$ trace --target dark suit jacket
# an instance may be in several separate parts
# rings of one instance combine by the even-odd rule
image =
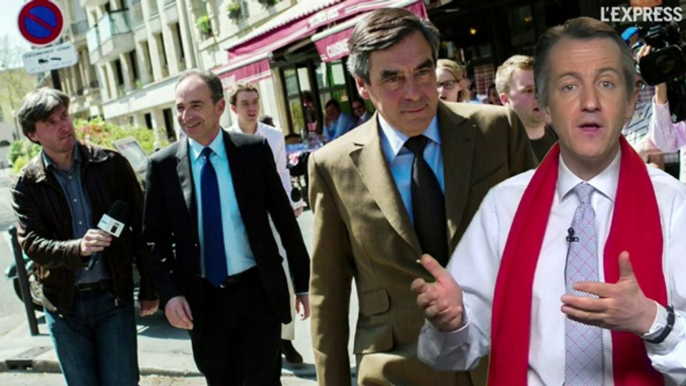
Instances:
[[[264,138],[236,133],[229,133],[222,130],[223,137],[236,196],[251,248],[257,264],[264,288],[278,318],[284,323],[290,322],[290,301],[281,257],[270,227],[269,214],[280,235],[288,260],[296,293],[307,292],[309,277],[309,257],[297,222],[278,175],[270,148]],[[201,256],[197,223],[198,219],[189,153],[188,141],[182,140],[154,154],[150,159],[147,175],[145,203],[144,236],[152,246],[149,263],[160,290],[163,305],[171,298],[180,295],[185,296],[193,312],[202,305]],[[194,312],[194,323],[200,323],[197,319],[198,312]]]
[[[416,297],[410,290],[411,283],[417,276],[432,282],[429,274],[416,261],[422,254],[419,242],[382,151],[376,114],[369,121],[312,154],[309,159],[310,199],[315,218],[310,299],[311,304],[313,341],[318,378],[321,385],[350,385],[350,376],[348,354],[348,305],[351,292],[351,280],[355,280],[359,306],[359,313],[353,351],[357,356],[358,384],[397,384],[464,385],[485,383],[484,377],[463,375],[434,371],[416,359],[416,343],[424,318],[416,303]],[[503,107],[438,102],[438,118],[444,167],[445,203],[450,251],[454,250],[488,190],[505,179],[535,167],[536,161],[523,126],[514,113]]]

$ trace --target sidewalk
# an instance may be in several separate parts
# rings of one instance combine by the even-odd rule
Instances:
[[[201,376],[193,360],[190,340],[186,331],[174,328],[169,325],[162,311],[158,311],[155,315],[144,318],[137,317],[138,343],[138,358],[141,375],[192,376]],[[0,323],[12,323],[13,328],[2,329],[8,332],[0,336],[0,372],[10,370],[31,368],[35,372],[60,373],[58,361],[42,313],[37,313],[40,335],[31,337],[25,314],[17,315],[9,320],[0,319]],[[291,366],[283,360],[282,377],[294,377],[314,380],[316,376],[311,345],[310,320],[303,321],[297,320],[294,347],[303,355],[304,363],[299,366]],[[354,292],[350,309],[351,331],[354,331],[355,321],[358,310],[356,296]],[[352,338],[348,349],[352,354]],[[351,354],[350,363],[355,364],[354,358]]]
[[[137,318],[138,342],[138,357],[141,375],[192,376],[201,376],[193,360],[191,345],[187,332],[171,327],[166,320],[163,312],[159,311],[154,315],[146,318]],[[31,368],[34,372],[60,372],[58,361],[42,313],[37,313],[40,336],[31,336],[26,318],[12,318],[17,326],[0,337],[0,371]],[[282,376],[316,379],[311,346],[308,321],[296,323],[296,338],[294,345],[304,358],[304,365],[294,367],[283,361]]]

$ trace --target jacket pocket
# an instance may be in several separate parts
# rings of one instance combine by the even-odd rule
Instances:
[[[354,354],[365,354],[390,350],[393,346],[392,325],[370,326],[362,326],[358,325],[355,336],[354,343]]]
[[[359,308],[362,315],[366,316],[370,316],[385,312],[389,310],[390,306],[390,302],[387,293],[385,289],[380,289],[361,294]]]

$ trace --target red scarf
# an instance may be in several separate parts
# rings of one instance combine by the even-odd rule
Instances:
[[[504,252],[495,288],[492,323],[491,358],[489,372],[489,386],[527,386],[533,280],[557,184],[559,163],[559,144],[555,144],[538,168],[524,193],[513,221]],[[667,299],[662,263],[663,239],[659,212],[653,186],[644,163],[622,136],[621,140],[621,158],[617,192],[610,231],[604,250],[604,270],[606,283],[616,283],[619,278],[618,258],[621,251],[629,251],[634,273],[641,288],[647,297],[665,306]],[[633,333],[612,331],[613,377],[616,386],[664,385],[663,376],[652,368],[642,339]]]

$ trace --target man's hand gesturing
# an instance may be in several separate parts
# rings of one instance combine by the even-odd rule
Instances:
[[[426,253],[420,260],[422,265],[436,280],[432,283],[428,283],[421,278],[414,279],[410,289],[417,294],[417,304],[423,312],[427,320],[436,328],[441,331],[453,331],[458,329],[462,326],[463,318],[463,293],[461,288],[446,269],[441,266],[436,260]]]

